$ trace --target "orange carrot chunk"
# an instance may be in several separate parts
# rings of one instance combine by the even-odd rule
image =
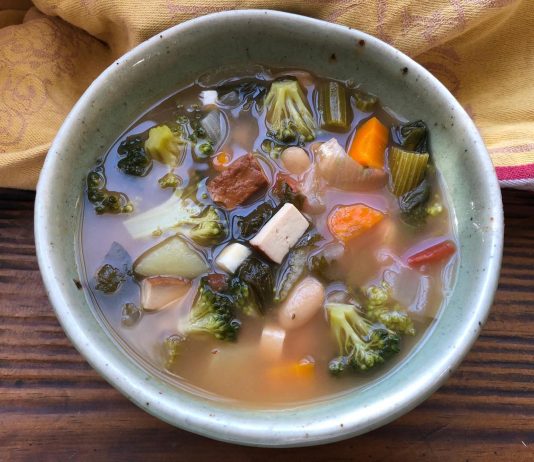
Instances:
[[[212,160],[214,168],[219,171],[223,170],[230,162],[231,158],[229,154],[225,152],[219,152]]]
[[[376,117],[372,117],[363,124],[356,132],[349,149],[349,155],[356,161],[365,167],[378,168],[384,168],[384,155],[389,136],[388,130]]]
[[[362,204],[354,204],[356,205],[342,206],[333,211],[328,218],[328,226],[330,231],[336,238],[345,243],[359,236],[379,223],[384,217],[384,213]]]
[[[267,370],[267,378],[272,381],[280,382],[285,384],[289,381],[300,380],[308,381],[314,378],[315,372],[315,362],[310,358],[304,358],[296,363],[286,363],[276,365]]]

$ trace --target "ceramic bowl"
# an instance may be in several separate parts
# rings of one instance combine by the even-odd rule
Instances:
[[[503,221],[500,191],[488,154],[474,124],[460,105],[441,83],[423,68],[398,50],[379,40],[356,30],[304,17],[274,11],[248,10],[212,14],[178,25],[146,41],[116,61],[95,80],[68,115],[49,152],[39,181],[35,210],[35,233],[39,264],[47,291],[58,318],[71,341],[92,366],[111,384],[142,409],[173,425],[219,440],[257,446],[299,446],[331,442],[363,433],[392,421],[422,402],[446,380],[476,339],[487,317],[497,285],[502,253]],[[382,377],[356,392],[311,404],[282,409],[243,409],[194,395],[171,384],[136,362],[103,328],[85,296],[73,281],[80,279],[75,256],[85,175],[93,164],[139,115],[164,97],[203,75],[260,63],[269,67],[302,69],[343,80],[352,79],[368,92],[379,95],[383,104],[411,119],[424,119],[430,127],[435,164],[441,173],[454,214],[458,233],[460,258],[456,280],[437,321],[403,362]]]

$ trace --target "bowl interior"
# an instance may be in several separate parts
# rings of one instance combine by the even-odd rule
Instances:
[[[370,430],[397,417],[415,406],[437,388],[459,362],[477,336],[489,310],[496,286],[502,249],[502,210],[500,193],[493,169],[483,144],[473,124],[460,106],[441,84],[426,71],[397,50],[361,32],[311,19],[283,13],[257,10],[222,13],[200,18],[170,29],[144,43],[113,64],[94,82],[69,115],[50,150],[39,182],[36,209],[36,239],[40,266],[51,301],[65,330],[77,348],[103,376],[139,406],[170,423],[214,438],[247,444],[271,446],[291,446],[333,441]],[[87,171],[118,137],[137,117],[163,98],[201,76],[249,67],[254,64],[303,69],[342,80],[351,79],[369,92],[379,95],[383,104],[409,118],[425,120],[431,130],[432,151],[457,220],[461,257],[455,283],[446,305],[432,331],[402,365],[364,390],[324,402],[282,410],[242,410],[194,396],[170,385],[134,362],[101,327],[83,294],[72,281],[79,278],[75,257],[81,193]]]

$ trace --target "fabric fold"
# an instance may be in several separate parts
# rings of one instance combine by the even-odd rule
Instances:
[[[0,187],[35,189],[39,171],[49,146],[67,113],[91,82],[115,59],[142,41],[173,25],[198,16],[218,11],[248,8],[279,9],[335,22],[362,30],[390,43],[415,59],[441,80],[458,99],[477,124],[492,157],[501,186],[534,189],[534,90],[531,83],[534,78],[534,8],[529,0],[409,0],[401,2],[390,0],[339,0],[327,2],[320,0],[217,0],[210,2],[191,0],[118,1],[108,0],[36,0],[33,7],[28,0],[0,0]]]

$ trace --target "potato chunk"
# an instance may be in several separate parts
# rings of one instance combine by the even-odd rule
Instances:
[[[187,279],[167,276],[153,276],[144,279],[141,284],[141,306],[148,311],[163,309],[182,298],[187,294],[191,286],[191,281]]]
[[[198,251],[194,249],[182,238],[178,236],[173,236],[166,239],[160,243],[149,249],[136,260],[133,267],[135,273],[141,276],[172,276],[192,279],[207,271],[209,267],[206,262],[205,257]]]

